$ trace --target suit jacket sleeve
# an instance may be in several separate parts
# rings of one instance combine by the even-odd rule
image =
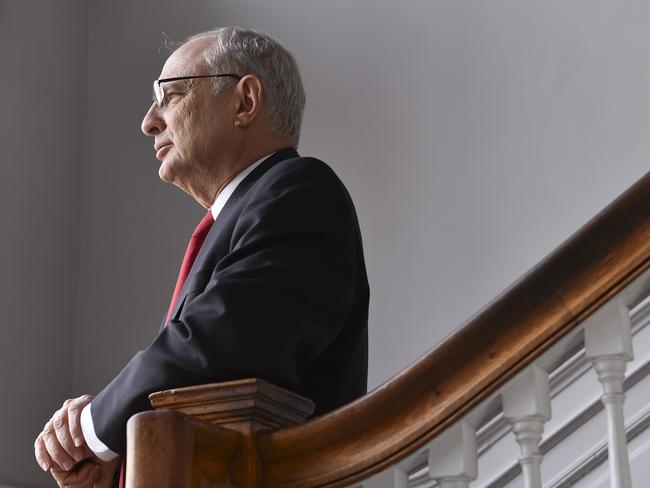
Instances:
[[[148,394],[170,388],[252,377],[258,377],[293,391],[301,391],[301,370],[308,367],[336,337],[345,323],[355,298],[355,235],[357,224],[353,206],[346,189],[330,168],[318,160],[302,158],[289,163],[281,162],[267,171],[246,194],[246,203],[236,221],[230,243],[230,251],[211,268],[196,271],[210,275],[206,287],[188,292],[181,312],[157,337],[149,347],[137,353],[122,371],[92,402],[93,421],[99,438],[117,453],[124,454],[126,439],[125,426],[131,415],[150,408]]]

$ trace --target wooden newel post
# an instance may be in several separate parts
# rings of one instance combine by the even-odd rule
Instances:
[[[127,424],[127,461],[126,488],[165,488],[220,487],[252,488],[257,486],[261,468],[256,446],[256,435],[258,431],[275,429],[303,422],[315,409],[312,401],[259,379],[247,379],[162,391],[150,395],[150,401],[155,410],[134,415]]]

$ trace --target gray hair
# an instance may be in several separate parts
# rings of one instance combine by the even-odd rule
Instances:
[[[273,130],[281,136],[290,138],[294,144],[298,145],[305,102],[305,95],[299,70],[294,58],[278,41],[264,33],[239,27],[223,27],[190,36],[185,42],[207,37],[214,38],[214,43],[205,51],[205,61],[214,73],[235,73],[239,75],[254,74],[260,78],[266,96],[265,101]],[[233,80],[228,78],[214,78],[216,93]]]

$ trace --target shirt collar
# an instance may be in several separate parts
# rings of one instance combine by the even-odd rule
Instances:
[[[210,210],[215,220],[216,220],[219,214],[225,205],[227,201],[241,181],[269,156],[274,153],[272,153],[262,157],[235,176],[223,189],[217,196]]]

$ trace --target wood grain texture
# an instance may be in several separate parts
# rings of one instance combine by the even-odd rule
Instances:
[[[163,488],[230,487],[244,488],[257,486],[262,472],[262,466],[257,449],[257,432],[303,422],[315,409],[312,401],[259,379],[242,380],[167,390],[150,395],[150,401],[156,410],[135,415],[129,421],[127,427],[127,461],[126,488]]]
[[[386,468],[420,448],[468,412],[650,267],[650,172],[625,193],[487,307],[414,364],[364,397],[338,410],[298,426],[260,434],[258,440],[259,453],[265,469],[259,486],[276,487],[344,486],[354,483]]]
[[[248,429],[250,423],[253,430],[272,429],[301,423],[314,412],[314,403],[308,399],[259,379],[245,379],[241,380],[181,388],[154,393],[149,396],[152,406],[157,409],[171,409],[210,423],[238,429],[243,428]]]
[[[131,488],[174,488],[197,487],[234,487],[232,466],[236,457],[242,450],[243,436],[236,431],[202,422],[180,413],[172,411],[152,411],[138,414],[132,417],[127,424],[127,458],[126,487]]]

